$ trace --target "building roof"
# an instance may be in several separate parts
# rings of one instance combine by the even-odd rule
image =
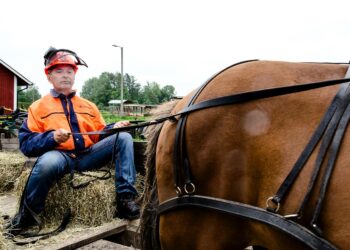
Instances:
[[[120,105],[121,104],[121,100],[111,100],[107,103],[110,105],[114,105],[112,104],[116,105]],[[123,100],[123,104],[131,104],[134,103],[130,100]]]
[[[34,83],[30,81],[17,71],[11,67],[2,60],[0,58],[0,64],[2,65],[9,70],[15,75],[18,77],[18,81],[17,84],[18,86],[22,86],[33,85]]]

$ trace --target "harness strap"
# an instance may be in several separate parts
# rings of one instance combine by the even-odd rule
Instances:
[[[68,153],[60,151],[59,151],[64,158],[66,162],[66,168],[68,169],[70,176],[69,185],[74,189],[78,189],[83,188],[87,186],[91,183],[97,180],[106,180],[110,178],[111,177],[111,173],[109,169],[95,169],[92,171],[98,172],[102,172],[103,174],[102,176],[98,176],[79,171],[76,170],[76,164],[80,163],[76,160],[73,165],[69,167],[68,159],[66,158],[73,158],[73,159],[77,158],[77,155],[73,153]],[[91,177],[91,179],[81,183],[77,184],[74,183],[74,174],[77,174],[81,176],[86,176]],[[113,152],[114,154],[114,149]]]
[[[324,133],[333,117],[337,109],[338,103],[340,99],[344,96],[347,86],[344,85],[337,94],[333,100],[328,110],[322,119],[319,125],[312,136],[310,140],[303,151],[290,172],[284,181],[281,185],[276,194],[272,199],[276,204],[280,203],[287,194],[302,168],[305,164],[314,150]]]
[[[6,232],[4,233],[5,237],[11,239],[14,243],[18,245],[22,245],[34,243],[41,239],[45,239],[49,237],[57,234],[63,231],[66,227],[70,220],[71,216],[71,210],[68,208],[63,217],[61,224],[55,229],[49,232],[44,233],[40,233],[42,228],[42,224],[41,220],[37,214],[28,206],[25,200],[25,195],[28,182],[30,175],[32,174],[33,168],[32,168],[30,173],[28,177],[20,199],[20,202],[18,210],[18,216],[22,216],[23,210],[26,209],[34,219],[36,223],[38,228],[37,228],[36,232],[24,232],[19,234],[15,236],[13,234]],[[28,240],[22,240],[25,238],[32,238]],[[34,166],[37,163],[35,162]],[[22,239],[17,238],[21,237]],[[11,228],[8,229],[11,230]]]
[[[40,226],[37,232],[31,232],[21,233],[17,236],[13,237],[13,236],[6,233],[4,234],[9,238],[11,238],[13,242],[17,245],[20,245],[33,244],[38,241],[44,239],[46,239],[61,232],[65,229],[69,222],[71,217],[71,211],[69,208],[64,215],[61,224],[55,229],[49,232],[43,233],[39,233],[41,229]],[[24,240],[26,239],[25,238],[31,238],[29,239]]]
[[[187,193],[195,191],[195,187],[191,180],[191,174],[190,165],[187,152],[185,137],[185,127],[187,120],[187,114],[194,111],[187,111],[185,109],[174,115],[181,115],[181,116],[177,125],[175,135],[174,149],[173,160],[173,165],[174,183],[176,191],[178,195],[182,195],[183,191]],[[194,103],[200,94],[207,85],[217,76],[228,69],[236,66],[242,64],[258,60],[249,60],[236,63],[227,67],[215,74],[202,84],[192,96],[188,103],[187,102],[187,107],[193,107]],[[191,191],[187,189],[188,185],[192,185]],[[183,181],[179,180],[182,174]],[[212,107],[208,105],[207,108]]]
[[[174,121],[178,116],[182,117],[190,113],[204,109],[220,106],[247,102],[255,100],[284,95],[316,89],[340,84],[350,82],[350,78],[342,78],[344,79],[339,79],[295,85],[253,91],[240,93],[222,97],[216,98],[191,105],[178,112],[178,113],[162,117],[148,122],[144,122],[119,128],[113,128],[104,130],[87,132],[71,133],[69,134],[94,135],[109,135],[138,128],[154,125],[170,120]]]
[[[295,85],[254,91],[241,93],[217,98],[190,105],[175,115],[181,115],[176,129],[176,133],[173,162],[173,168],[175,185],[177,192],[181,194],[180,190],[181,182],[179,176],[183,173],[183,183],[185,188],[187,185],[192,183],[190,174],[190,166],[187,154],[185,139],[185,127],[187,119],[186,115],[192,112],[200,110],[219,106],[236,104],[261,99],[306,91],[318,88],[349,82],[350,78],[343,79],[338,79],[305,84]],[[301,168],[294,174],[294,172],[291,177],[293,182]],[[191,192],[195,189],[193,183],[192,185]],[[289,180],[287,181],[288,186],[287,189],[289,189]],[[318,140],[317,138],[316,144],[311,146],[313,147],[317,144]],[[312,152],[313,148],[310,148],[311,152]],[[199,90],[202,91],[203,87]],[[278,198],[274,198],[274,200]]]
[[[337,131],[337,127],[345,110],[346,106],[345,104],[336,105],[336,103],[333,103],[327,113],[328,114],[332,106],[336,111],[332,114],[332,118],[329,122],[326,130],[323,136],[323,139],[315,163],[314,169],[310,179],[308,188],[305,197],[298,210],[298,214],[301,214],[306,204],[310,197],[312,189],[314,185],[328,151],[330,145],[334,137],[334,133]],[[348,94],[343,102],[347,104],[350,102],[350,96]],[[349,84],[343,86],[343,90],[339,92],[345,92],[344,90],[349,90]],[[331,153],[328,154],[332,155]]]
[[[319,237],[306,228],[282,216],[257,207],[237,202],[205,196],[195,195],[177,197],[167,200],[161,203],[158,208],[158,214],[162,214],[180,207],[194,207],[205,208],[241,217],[251,219],[269,225],[290,236],[302,242],[312,249],[319,250],[333,250],[338,249],[333,245],[324,239]]]
[[[343,139],[345,131],[348,125],[350,118],[350,104],[346,107],[345,113],[341,119],[337,130],[333,138],[332,144],[330,148],[329,158],[327,164],[323,178],[322,183],[320,190],[320,194],[318,198],[315,211],[312,219],[311,224],[316,230],[320,232],[319,228],[317,224],[317,221],[319,217],[322,206],[325,196],[327,188],[329,184],[330,178],[335,165],[336,159],[339,152],[340,146]]]
[[[106,180],[112,177],[111,173],[109,169],[95,169],[92,171],[97,172],[102,172],[103,174],[102,176],[98,176],[74,170],[71,170],[70,175],[70,184],[73,189],[78,189],[86,187],[93,182],[99,180]],[[85,182],[84,182],[77,184],[74,183],[74,173],[75,173],[81,176],[86,176],[91,177],[91,179]]]
[[[345,95],[349,85],[350,79],[349,69],[344,79],[338,79],[311,83],[280,87],[235,94],[233,95],[221,97],[205,101],[195,104],[196,99],[209,82],[207,82],[195,93],[186,107],[175,115],[180,115],[179,122],[176,129],[173,162],[173,166],[174,182],[178,196],[184,195],[180,185],[184,184],[183,188],[186,194],[194,195],[195,187],[191,180],[191,174],[189,161],[186,148],[185,133],[185,127],[187,119],[187,114],[196,111],[208,108],[247,102],[255,100],[295,93],[338,84],[347,83],[342,86],[336,97],[333,99],[332,103],[319,127],[314,134],[312,140],[308,143],[308,147],[303,152],[296,165],[295,170],[291,172],[283,184],[283,188],[280,188],[278,196],[273,197],[273,201],[283,198],[294,182],[302,168],[325,132],[325,130],[330,131],[326,134],[333,134],[332,130],[328,129],[330,121],[335,124],[339,124],[339,119],[333,118],[338,116],[343,113],[337,108]],[[328,184],[330,175],[335,162],[329,164],[324,178],[324,182],[321,186],[320,196],[317,205],[312,222],[312,225],[316,232],[319,231],[316,222],[319,215]],[[324,142],[323,151],[327,153],[328,144]],[[301,241],[305,243],[309,240],[301,236]],[[188,184],[192,185],[190,191],[186,190]],[[314,170],[315,180],[319,171]],[[310,189],[315,185],[312,182]],[[337,152],[333,160],[335,161]],[[324,158],[323,154],[319,158]],[[338,146],[336,152],[340,149]],[[180,177],[182,174],[182,182]],[[315,249],[319,249],[318,245]],[[282,218],[287,221],[283,216]]]
[[[186,114],[203,109],[220,106],[234,104],[249,102],[255,100],[263,99],[278,96],[301,92],[324,87],[350,82],[350,78],[345,78],[341,79],[337,79],[317,82],[295,85],[266,89],[258,90],[249,92],[245,92],[213,99],[201,102],[190,106],[177,113],[177,115],[182,115]]]
[[[179,121],[176,128],[173,161],[174,185],[179,196],[183,193],[181,184],[183,185],[184,189],[187,194],[194,192],[195,186],[191,180],[191,176],[190,165],[187,153],[185,137],[185,127],[187,120],[187,115],[192,112],[200,110],[219,106],[236,104],[277,96],[306,91],[318,88],[339,84],[350,81],[350,78],[324,81],[304,84],[288,86],[273,88],[241,93],[231,95],[200,102],[201,103],[194,104],[196,99],[204,88],[213,78],[212,78],[203,85],[192,97],[186,108],[185,108],[173,116],[180,115]],[[185,189],[191,185],[190,191]],[[317,144],[318,140],[317,140],[315,145],[313,147]],[[182,176],[182,182],[180,176]]]
[[[322,235],[322,230],[318,227],[317,222],[328,185],[331,174],[334,167],[339,148],[349,119],[348,117],[350,110],[346,107],[349,105],[350,101],[349,89],[350,83],[344,83],[335,97],[319,125],[315,131],[309,142],[286,178],[281,185],[276,194],[271,200],[279,207],[280,202],[284,199],[301,170],[305,165],[311,154],[314,150],[316,146],[323,137],[322,142],[316,159],[314,168],[312,172],[307,190],[303,200],[300,205],[296,215],[300,218],[307,203],[310,199],[312,191],[314,187],[322,165],[328,153],[328,162],[325,168],[325,172],[322,179],[320,188],[318,201],[315,208],[313,217],[310,224],[317,234]],[[273,212],[277,212],[277,208],[266,208]],[[345,77],[349,77],[350,73],[349,67]]]

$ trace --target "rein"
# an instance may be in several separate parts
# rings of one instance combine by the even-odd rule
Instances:
[[[255,100],[279,96],[300,92],[336,85],[344,83],[350,82],[350,76],[349,78],[337,79],[296,85],[273,88],[240,93],[216,98],[208,100],[195,104],[189,106],[174,114],[155,119],[147,122],[143,122],[136,124],[118,128],[114,128],[103,130],[87,132],[80,132],[68,133],[73,135],[77,134],[84,135],[109,135],[134,129],[145,127],[162,123],[168,120],[172,121],[176,121],[180,120],[176,117],[185,117],[189,114],[193,112],[205,109],[219,106],[235,104],[247,102]]]
[[[64,215],[60,224],[57,228],[52,230],[48,232],[40,233],[42,229],[42,222],[38,214],[33,211],[27,204],[24,198],[26,190],[28,184],[29,176],[24,187],[21,195],[20,202],[18,210],[18,216],[19,216],[18,220],[20,220],[23,215],[25,209],[27,209],[29,213],[33,218],[37,227],[35,231],[25,232],[20,233],[15,235],[11,233],[7,232],[4,233],[5,238],[11,239],[16,245],[20,245],[33,244],[38,241],[42,239],[46,239],[61,232],[65,229],[69,222],[72,216],[71,210],[67,209]],[[32,175],[33,168],[32,168],[29,175]],[[11,228],[11,224],[6,225]],[[30,239],[25,240],[29,237]]]

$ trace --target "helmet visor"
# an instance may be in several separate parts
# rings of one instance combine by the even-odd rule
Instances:
[[[63,49],[55,50],[57,49],[52,49],[52,50],[45,54],[44,59],[45,59],[44,63],[46,68],[59,64],[81,65],[88,67],[86,63],[79,57],[77,56],[75,52],[68,50]]]
[[[64,52],[58,52],[48,59],[46,63],[47,63],[46,66],[51,66],[59,64],[66,64],[77,65],[78,61],[74,56],[68,53]]]

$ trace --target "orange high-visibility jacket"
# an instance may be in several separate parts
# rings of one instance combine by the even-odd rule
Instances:
[[[53,131],[62,128],[67,130],[73,133],[97,131],[106,128],[104,120],[95,104],[81,97],[77,96],[73,93],[67,96],[58,93],[52,90],[51,93],[34,102],[28,109],[28,118],[23,124],[19,131],[20,148],[25,155],[32,156],[37,156],[54,149],[79,152],[84,151],[99,140],[98,135],[72,135],[66,142],[59,144],[54,141],[53,136]]]

